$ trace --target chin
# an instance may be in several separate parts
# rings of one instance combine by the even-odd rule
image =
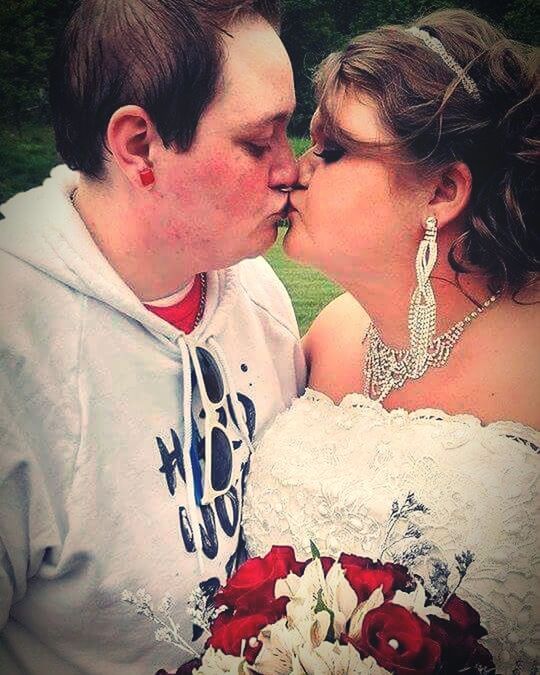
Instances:
[[[265,254],[272,245],[276,242],[278,231],[277,226],[271,225],[271,226],[266,223],[246,238],[246,246],[235,260],[230,264],[234,264],[244,259],[253,259]]]
[[[255,257],[264,253],[275,243],[278,235],[278,228],[279,220],[273,220],[264,224],[257,233],[257,250],[252,257]]]
[[[303,245],[302,238],[296,227],[290,225],[286,233],[283,242],[283,249],[286,255],[297,262],[303,264],[309,264],[309,262],[306,258],[306,252]]]

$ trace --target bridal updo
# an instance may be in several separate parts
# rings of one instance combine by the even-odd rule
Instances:
[[[480,97],[471,95],[460,78],[442,58],[405,26],[385,26],[352,39],[343,51],[332,54],[321,64],[315,79],[317,97],[323,124],[330,132],[342,94],[356,93],[367,96],[377,104],[380,122],[395,140],[387,148],[396,161],[414,164],[420,171],[428,174],[458,160],[468,165],[474,179],[466,229],[452,246],[448,259],[457,274],[480,268],[488,275],[493,289],[506,289],[516,294],[537,278],[540,267],[540,237],[536,202],[538,147],[538,98],[537,53],[531,48],[507,39],[502,32],[471,12],[460,10],[443,10],[428,15],[411,24],[438,39],[476,85]],[[381,152],[381,146],[370,150]]]

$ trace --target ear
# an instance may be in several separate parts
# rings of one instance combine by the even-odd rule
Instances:
[[[120,108],[112,115],[107,128],[107,144],[118,166],[127,179],[137,188],[144,187],[141,178],[141,173],[152,168],[151,155],[151,146],[160,139],[151,120],[143,108],[135,105],[127,105]]]
[[[450,165],[442,171],[434,185],[431,199],[429,205],[431,209],[431,213],[437,217],[438,225],[440,227],[444,226],[462,216],[466,209],[470,199],[472,187],[472,176],[469,168],[464,162],[457,162]]]

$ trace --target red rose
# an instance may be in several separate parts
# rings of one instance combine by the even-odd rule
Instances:
[[[385,599],[391,599],[397,590],[408,590],[414,585],[405,567],[396,564],[375,562],[368,558],[345,554],[341,554],[339,562],[344,570],[345,576],[358,598],[359,603],[368,599],[375,589],[381,586]]]
[[[208,641],[207,645],[219,650],[228,655],[240,656],[242,647],[242,641],[246,640],[247,645],[251,637],[257,637],[262,628],[269,624],[268,617],[264,614],[259,613],[245,616],[234,616],[229,612],[222,612],[215,620],[212,627],[212,634]],[[248,657],[247,651],[245,656]]]
[[[320,560],[322,566],[324,577],[326,577],[329,571],[334,564],[335,563],[335,559],[331,557],[326,556],[322,556],[321,555]]]
[[[396,675],[427,675],[435,672],[437,666],[440,661],[441,651],[439,645],[430,638],[430,626],[414,614],[403,607],[390,603],[386,603],[368,612],[364,618],[360,636],[357,640],[347,639],[364,656],[372,656],[380,666],[390,671]]]
[[[457,672],[472,667],[481,665],[490,668],[494,667],[491,655],[488,650],[478,643],[478,639],[487,633],[480,623],[478,613],[466,602],[455,596],[451,596],[443,608],[450,616],[449,620],[433,616],[429,618],[431,625],[430,631],[431,637],[440,644],[442,652],[442,661],[451,672]]]
[[[451,620],[460,626],[467,633],[477,638],[485,636],[487,632],[480,624],[480,617],[477,611],[472,608],[470,604],[453,594],[445,603],[443,609],[449,615]]]
[[[284,578],[290,573],[301,574],[307,563],[301,563],[296,560],[293,549],[288,546],[273,546],[269,553],[263,558],[258,557],[252,558],[243,563],[223,588],[216,594],[214,602],[216,607],[223,605],[243,613],[248,612],[252,613],[262,611],[266,613],[270,604],[275,600],[274,589],[276,580]]]

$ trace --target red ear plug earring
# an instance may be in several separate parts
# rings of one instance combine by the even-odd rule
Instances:
[[[155,182],[155,178],[153,170],[150,168],[146,168],[139,172],[139,174],[142,186],[146,188],[152,186]]]

